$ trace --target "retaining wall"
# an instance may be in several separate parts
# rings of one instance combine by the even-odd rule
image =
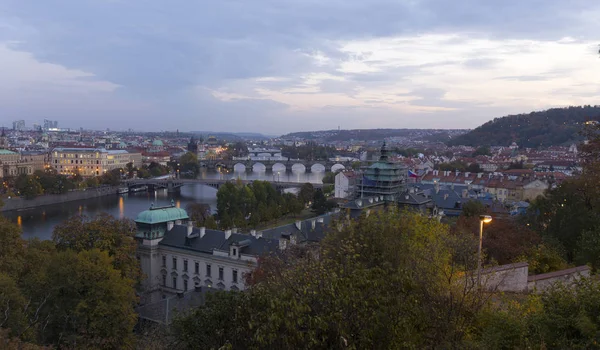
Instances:
[[[58,194],[44,195],[33,199],[17,198],[3,199],[4,205],[0,210],[1,211],[9,211],[32,208],[42,206],[58,204],[66,202],[89,199],[109,195],[116,195],[117,187],[98,187],[100,188],[86,189],[85,191],[81,190],[68,192],[64,194]]]

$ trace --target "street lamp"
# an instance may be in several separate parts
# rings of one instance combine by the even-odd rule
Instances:
[[[280,176],[279,178],[280,172],[278,171],[277,173],[278,177],[277,178],[277,182],[280,182]]]
[[[490,223],[492,221],[492,217],[489,215],[480,215],[479,219],[480,223],[479,238],[478,255],[477,276],[477,283],[479,288],[482,285],[480,284],[482,259],[481,255],[482,247],[483,230],[484,224]]]

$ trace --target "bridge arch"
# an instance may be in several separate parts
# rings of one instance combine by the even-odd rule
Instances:
[[[316,163],[311,166],[311,172],[324,172],[326,171],[326,167],[322,164],[318,163]]]
[[[287,169],[286,165],[285,165],[281,163],[276,163],[272,165],[272,170],[274,173],[279,172],[285,172]]]
[[[252,164],[252,170],[255,172],[266,172],[267,167],[266,166],[266,165],[260,162],[259,162]]]
[[[247,169],[246,168],[245,164],[241,163],[236,163],[233,167],[234,171],[239,172],[243,172]]]
[[[341,164],[337,163],[335,164],[331,167],[331,172],[335,172],[334,173],[341,170],[345,170],[345,166]]]
[[[292,165],[292,169],[290,169],[294,172],[302,173],[306,172],[306,168],[303,164],[297,163]]]

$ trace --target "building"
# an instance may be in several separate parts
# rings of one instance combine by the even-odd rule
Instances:
[[[170,206],[158,207],[151,206],[149,210],[141,212],[136,219],[136,239],[138,243],[137,255],[140,261],[142,270],[146,277],[143,285],[146,302],[152,303],[168,297],[200,287],[204,288],[226,290],[242,290],[246,289],[245,278],[256,266],[259,256],[266,254],[275,254],[291,245],[318,242],[323,238],[332,216],[327,215],[274,228],[259,232],[253,230],[244,234],[231,229],[225,231],[194,227],[185,210],[177,208],[172,201]]]
[[[57,147],[52,150],[50,157],[50,166],[56,170],[59,174],[70,175],[78,173],[84,177],[98,176],[114,169],[119,169],[126,168],[128,163],[132,163],[134,167],[142,164],[141,153],[131,153],[124,150],[108,150],[101,148],[71,148]]]
[[[337,198],[353,199],[356,195],[356,186],[357,180],[361,175],[353,171],[342,171],[335,175],[335,186],[334,197]]]
[[[18,131],[24,131],[25,129],[25,121],[23,120],[16,120],[18,121],[13,121],[13,130]]]
[[[390,161],[390,152],[387,148],[385,142],[382,147],[380,156],[378,161],[367,168],[360,180],[360,187],[358,191],[361,197],[370,197],[383,196],[385,201],[395,202],[400,193],[404,190],[406,179],[407,169],[401,164]]]

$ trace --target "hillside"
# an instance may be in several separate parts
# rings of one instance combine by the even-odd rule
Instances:
[[[394,137],[398,138],[413,139],[444,142],[450,137],[465,133],[466,130],[415,129],[414,129],[353,129],[349,130],[330,130],[320,131],[296,132],[281,136],[281,138],[298,138],[312,140],[318,139],[324,141],[329,142],[353,140],[366,141],[378,141]]]
[[[527,114],[511,115],[492,120],[467,133],[453,138],[446,143],[450,145],[459,145],[478,146],[482,145],[501,146],[508,146],[514,141],[521,147],[545,147],[555,145],[559,145],[581,140],[580,133],[584,122],[591,120],[600,120],[600,106],[576,106],[578,107],[556,108]]]

